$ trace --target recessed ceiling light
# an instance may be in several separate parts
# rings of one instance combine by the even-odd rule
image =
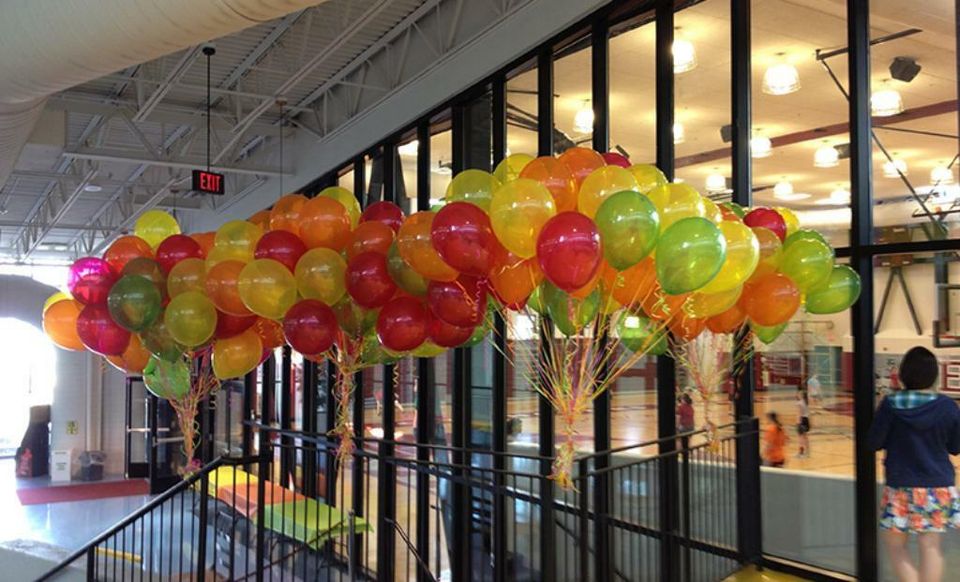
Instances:
[[[839,153],[832,145],[823,145],[816,150],[814,156],[814,167],[827,168],[837,167],[839,164]]]
[[[871,112],[874,117],[887,117],[896,115],[902,113],[904,109],[902,97],[898,91],[891,89],[884,89],[873,93],[870,100],[871,104]]]
[[[675,39],[672,46],[672,52],[674,64],[673,66],[675,74],[687,72],[697,67],[697,61],[696,50],[692,43],[683,39]]]
[[[799,73],[795,66],[786,62],[782,62],[769,67],[764,74],[762,89],[764,93],[772,95],[785,95],[795,92],[800,89]]]
[[[100,186],[95,184],[88,184],[83,187],[83,191],[94,193],[100,192],[104,189]]]
[[[908,168],[907,163],[902,159],[895,157],[892,161],[888,160],[883,165],[883,176],[887,178],[898,178],[901,174],[906,176]]]
[[[772,153],[772,143],[769,137],[761,136],[755,136],[750,140],[751,156],[754,158],[764,158],[769,157]]]

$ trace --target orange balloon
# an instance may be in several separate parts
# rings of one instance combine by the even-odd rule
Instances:
[[[49,307],[43,315],[43,329],[48,336],[58,347],[69,350],[82,351],[86,349],[80,339],[76,328],[77,320],[83,305],[74,300],[63,300],[55,303]]]
[[[394,231],[386,223],[377,221],[361,222],[351,234],[351,239],[347,247],[347,261],[364,252],[372,251],[386,256],[394,239]]]
[[[707,319],[707,326],[713,333],[732,333],[739,329],[746,319],[746,315],[737,304],[727,310],[717,315]]]
[[[215,243],[215,232],[202,232],[200,233],[196,233],[189,235],[192,239],[198,243],[202,250],[204,259],[213,248]]]
[[[799,308],[801,300],[800,292],[795,283],[787,276],[781,273],[771,273],[750,281],[745,285],[739,304],[742,309],[753,323],[762,326],[775,326],[787,322]]]
[[[580,147],[574,147],[568,149],[558,156],[558,160],[567,166],[571,171],[574,177],[578,191],[584,179],[591,173],[597,169],[606,165],[602,156],[594,150]]]
[[[272,230],[270,226],[271,214],[271,210],[260,210],[249,217],[247,221],[259,226],[263,232],[266,232]]]
[[[643,311],[649,318],[661,321],[682,316],[682,307],[689,294],[675,295],[670,295],[663,292],[658,282],[653,289],[644,299],[641,304]]]
[[[678,338],[687,341],[693,340],[703,331],[707,324],[707,318],[696,318],[681,311],[678,316],[671,319],[668,324],[670,331]]]
[[[283,345],[285,341],[282,325],[276,321],[261,317],[259,317],[252,328],[260,338],[264,349],[274,349]]]
[[[614,269],[604,260],[601,272],[605,287],[616,301],[625,306],[638,306],[651,294],[657,284],[655,265],[653,257],[647,257],[631,267],[619,272]]]
[[[109,356],[106,358],[114,367],[123,372],[133,375],[142,373],[151,357],[151,353],[143,346],[138,334],[131,334],[130,341],[125,351],[120,356]]]
[[[518,308],[524,304],[532,292],[542,281],[544,277],[536,257],[528,259],[522,259],[506,251],[504,258],[498,261],[489,274],[490,282],[498,298],[508,307]]]
[[[308,248],[328,248],[338,251],[342,250],[349,240],[352,226],[350,217],[346,208],[338,201],[330,197],[323,196],[310,199],[301,207],[300,218],[300,236]]]
[[[241,299],[238,288],[238,281],[240,273],[246,265],[242,261],[228,260],[217,263],[207,273],[205,285],[206,294],[218,309],[226,313],[238,316],[252,314]]]
[[[546,156],[534,159],[525,166],[518,177],[535,180],[548,189],[554,198],[558,213],[577,210],[577,182],[570,168],[564,163],[553,157]]]
[[[412,214],[404,220],[397,234],[397,243],[400,256],[412,269],[425,278],[432,280],[448,282],[456,280],[459,275],[457,271],[444,262],[432,245],[431,236],[431,228],[436,212],[423,211]]]
[[[308,199],[301,194],[288,194],[280,198],[273,206],[269,215],[269,229],[264,228],[264,231],[271,230],[284,230],[300,235],[301,226],[300,221],[302,210]]]
[[[127,235],[119,238],[111,244],[105,253],[103,258],[118,274],[122,271],[124,266],[130,261],[137,258],[153,258],[154,254],[152,249],[146,241],[137,236],[131,235]]]
[[[782,244],[778,236],[772,230],[762,227],[753,227],[752,229],[759,243],[760,249],[760,258],[758,263],[751,276],[751,279],[758,279],[763,276],[777,271],[782,253]]]

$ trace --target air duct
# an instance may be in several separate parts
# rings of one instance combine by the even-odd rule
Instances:
[[[0,186],[5,184],[43,109],[45,98],[54,93],[123,69],[319,4],[325,0],[4,0],[0,25],[0,130]]]

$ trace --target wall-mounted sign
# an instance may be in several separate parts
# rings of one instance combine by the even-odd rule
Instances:
[[[201,170],[193,170],[192,175],[192,190],[208,194],[220,195],[224,194],[224,175],[217,173]]]

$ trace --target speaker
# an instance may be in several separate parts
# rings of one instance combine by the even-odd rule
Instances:
[[[910,82],[918,75],[921,70],[921,66],[913,58],[907,57],[903,57],[897,56],[891,63],[889,69],[892,78],[904,82]]]

